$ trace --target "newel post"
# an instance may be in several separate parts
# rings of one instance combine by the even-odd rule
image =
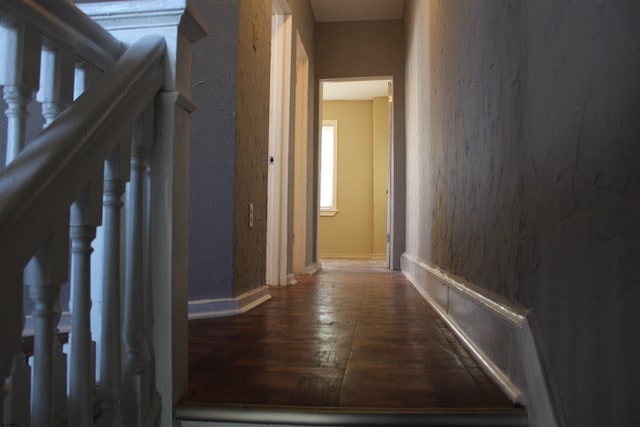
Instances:
[[[207,34],[205,26],[188,0],[144,1],[128,2],[128,10],[123,10],[121,2],[91,3],[77,4],[84,12],[123,42],[131,44],[144,35],[159,34],[165,38],[167,46],[164,86],[156,98],[154,107],[155,125],[155,140],[147,155],[150,170],[149,189],[150,198],[149,265],[151,294],[145,304],[151,304],[151,319],[145,319],[144,324],[151,325],[149,351],[152,365],[155,369],[154,380],[161,399],[161,410],[158,426],[173,426],[173,407],[187,389],[187,353],[188,215],[190,113],[196,108],[191,101],[191,68],[193,44]]]

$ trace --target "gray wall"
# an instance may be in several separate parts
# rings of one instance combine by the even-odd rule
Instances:
[[[637,217],[640,193],[640,3],[634,0],[598,1],[543,0],[536,2],[498,1],[416,1],[407,3],[407,252],[464,278],[531,311],[534,332],[561,422],[571,426],[640,425],[640,410],[637,404],[640,319],[637,313],[640,233]]]
[[[270,52],[271,28],[271,3],[263,0],[195,0],[194,5],[209,27],[209,35],[197,44],[194,53],[193,78],[193,99],[199,109],[192,116],[190,179],[190,271],[189,300],[227,298],[240,295],[265,284],[266,202]],[[254,227],[248,225],[248,203],[254,204]]]
[[[193,56],[193,82],[192,97],[198,108],[192,115],[190,178],[189,299],[195,300],[231,297],[233,293],[233,252],[235,163],[236,153],[235,147],[236,133],[235,120],[237,109],[237,99],[236,86],[239,15],[238,0],[192,0],[199,14],[207,22],[209,35],[195,45]]]
[[[548,0],[525,10],[526,50],[528,54],[524,64],[522,142],[521,164],[523,188],[522,201],[523,215],[520,233],[523,239],[517,265],[520,280],[514,294],[524,305],[533,307],[546,360],[567,422],[574,425],[640,425],[640,409],[636,402],[640,377],[640,317],[636,308],[640,295],[640,228],[637,215],[640,203],[640,5],[636,0],[563,2]]]

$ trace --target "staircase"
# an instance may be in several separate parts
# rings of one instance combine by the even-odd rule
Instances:
[[[1,285],[0,316],[0,426],[114,426],[173,425],[173,402],[187,373],[172,371],[185,355],[175,351],[175,335],[184,334],[180,327],[186,327],[186,304],[181,312],[182,292],[174,283],[187,283],[183,256],[177,248],[183,247],[185,236],[173,232],[184,224],[184,213],[172,205],[186,205],[185,156],[181,151],[188,140],[190,66],[176,67],[178,44],[189,58],[191,46],[205,32],[184,1],[140,1],[129,8],[121,2],[84,4],[84,12],[65,0],[5,0],[0,5],[0,81],[6,108],[5,166],[0,172],[0,270]],[[22,336],[33,341],[33,354],[23,354]],[[61,294],[70,295],[69,312],[62,312]],[[59,338],[60,328],[70,334],[64,347]]]

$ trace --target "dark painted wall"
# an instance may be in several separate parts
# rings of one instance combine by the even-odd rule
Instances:
[[[561,422],[573,426],[640,426],[640,407],[635,403],[640,377],[640,316],[636,307],[640,298],[640,229],[637,217],[640,197],[640,3],[634,0],[600,1],[543,0],[536,2],[500,1],[416,1],[408,3],[407,26],[407,252],[531,310],[534,333]]]
[[[195,45],[193,56],[193,82],[192,97],[198,108],[192,115],[190,178],[189,299],[194,300],[222,298],[233,296],[233,258],[234,238],[233,234],[234,214],[235,157],[237,95],[236,90],[239,17],[238,0],[193,0],[198,13],[207,22],[209,35]]]

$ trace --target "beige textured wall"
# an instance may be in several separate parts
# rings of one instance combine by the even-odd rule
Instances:
[[[387,96],[373,99],[373,201],[372,236],[373,240],[372,245],[372,256],[378,258],[384,257],[386,253],[387,213],[387,199],[389,160],[389,123],[388,116],[389,105]]]
[[[400,256],[404,250],[405,228],[405,143],[404,112],[404,71],[405,59],[404,28],[403,21],[375,21],[353,22],[317,23],[315,37],[316,91],[317,95],[319,90],[319,80],[324,79],[358,77],[380,77],[389,76],[393,77],[395,101],[393,107],[394,122],[399,124],[394,129],[394,140],[390,159],[393,191],[392,201],[394,214],[392,229],[392,245],[395,249],[391,262],[394,269],[400,269]]]
[[[323,106],[323,120],[338,120],[338,138],[337,203],[338,213],[334,216],[321,216],[320,221],[320,256],[325,257],[371,258],[373,239],[372,235],[373,223],[373,103],[369,101],[324,101]]]
[[[236,140],[235,171],[234,223],[235,248],[234,253],[234,295],[238,296],[265,284],[266,215],[267,199],[268,114],[269,100],[270,52],[271,28],[271,1],[259,0],[242,0],[239,4],[239,27],[237,85]],[[254,227],[249,227],[249,202],[254,204]]]

